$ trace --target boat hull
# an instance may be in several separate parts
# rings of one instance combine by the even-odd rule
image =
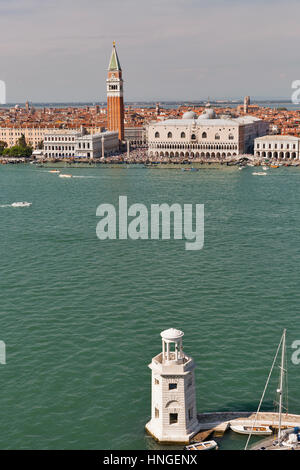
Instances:
[[[237,425],[233,425],[229,427],[231,428],[231,430],[239,434],[247,435],[251,434],[253,435],[268,436],[272,435],[272,430],[267,426],[256,426],[252,428],[252,426]]]

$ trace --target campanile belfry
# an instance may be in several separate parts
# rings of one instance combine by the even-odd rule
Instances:
[[[115,42],[114,43],[108,70],[107,87],[107,127],[109,131],[119,131],[119,140],[122,141],[124,140],[124,113],[123,90],[123,86],[122,71],[116,49]]]

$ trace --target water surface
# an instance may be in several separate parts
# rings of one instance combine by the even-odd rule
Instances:
[[[300,171],[296,168],[271,169],[265,178],[252,176],[252,167],[239,172],[234,168],[204,169],[194,173],[171,169],[116,168],[73,168],[66,171],[81,178],[62,179],[44,169],[30,166],[2,166],[0,170],[0,206],[1,266],[0,338],[7,344],[7,365],[0,366],[1,382],[0,407],[1,432],[0,449],[144,449],[158,446],[143,431],[150,414],[150,371],[147,366],[153,356],[160,352],[161,344],[159,333],[166,328],[175,327],[185,331],[184,350],[196,360],[197,402],[199,411],[256,410],[283,328],[288,328],[289,405],[291,412],[300,413],[299,390],[299,367],[291,363],[292,342],[300,338],[299,312],[300,210]],[[96,236],[96,207],[103,202],[117,204],[119,195],[127,195],[129,203],[201,203],[205,203],[205,247],[200,252],[185,251],[183,241],[99,241]],[[241,448],[246,440],[241,436],[228,434],[222,448]],[[271,409],[277,383],[275,376],[266,399],[265,409]],[[13,208],[8,205],[18,201],[32,202],[31,208]]]

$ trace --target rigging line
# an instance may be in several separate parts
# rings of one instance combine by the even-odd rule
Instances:
[[[286,409],[288,414],[289,404],[289,398],[288,381],[288,361],[286,351],[286,347],[285,350],[285,381],[286,399]]]
[[[247,448],[253,432],[253,430],[257,421],[258,414],[260,410],[266,391],[276,362],[281,345],[283,341],[284,333],[282,336],[275,355],[271,369],[265,386],[259,405],[256,413],[254,422],[253,423],[252,428],[247,440],[244,450],[247,450]]]

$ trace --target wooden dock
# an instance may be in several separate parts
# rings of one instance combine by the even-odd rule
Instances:
[[[266,412],[261,412],[256,416],[256,412],[218,412],[216,413],[206,413],[198,414],[198,419],[200,426],[201,424],[200,430],[191,440],[191,442],[201,442],[208,439],[208,437],[212,435],[215,437],[222,437],[226,431],[227,431],[231,424],[248,425],[252,425],[256,417],[256,426],[261,426],[263,425],[272,427],[274,430],[278,429],[278,413]],[[282,414],[282,427],[286,429],[292,427],[300,427],[300,415],[292,414]]]

